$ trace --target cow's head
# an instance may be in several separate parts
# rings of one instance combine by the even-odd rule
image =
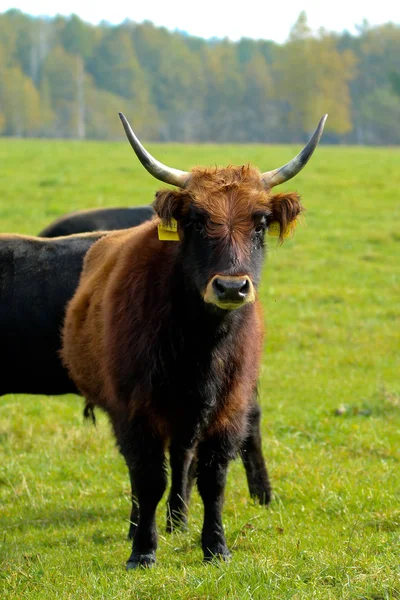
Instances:
[[[314,134],[302,152],[286,165],[275,170],[263,173],[250,165],[221,168],[195,168],[188,172],[172,169],[155,160],[142,146],[124,116],[120,115],[128,138],[139,159],[148,171],[159,180],[178,186],[177,190],[164,190],[157,193],[154,207],[161,220],[167,225],[176,219],[182,249],[181,253],[183,268],[206,303],[225,310],[236,309],[255,300],[255,291],[260,279],[264,247],[264,237],[272,223],[279,228],[281,240],[302,210],[299,196],[295,193],[273,194],[271,188],[295,176],[305,165],[311,156],[321,136],[326,116],[320,122]]]

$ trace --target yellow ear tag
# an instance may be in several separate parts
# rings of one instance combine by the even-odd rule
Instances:
[[[271,223],[268,227],[268,235],[278,237],[280,236],[280,226],[279,222],[276,222],[276,221]],[[285,238],[289,237],[294,231],[295,228],[297,224],[297,220],[295,219],[289,223],[282,237]]]
[[[164,241],[179,241],[179,235],[177,229],[177,222],[175,219],[171,219],[171,222],[168,224],[162,220],[158,227],[158,236],[159,240]]]

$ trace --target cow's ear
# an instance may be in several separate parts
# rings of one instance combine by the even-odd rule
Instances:
[[[169,190],[161,190],[157,192],[153,204],[153,208],[162,221],[169,225],[171,224],[172,219],[179,221],[187,211],[189,202],[187,194],[184,190]]]
[[[268,205],[271,212],[270,216],[268,218],[268,224],[272,227],[279,226],[278,234],[281,242],[292,232],[296,224],[296,221],[300,213],[304,211],[304,208],[301,203],[300,196],[296,193],[281,193],[271,196]]]

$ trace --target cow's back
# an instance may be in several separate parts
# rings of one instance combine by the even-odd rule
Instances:
[[[153,217],[155,213],[152,207],[148,205],[149,206],[94,209],[79,211],[62,216],[41,231],[40,236],[49,238],[87,232],[116,230],[129,228],[136,226]]]

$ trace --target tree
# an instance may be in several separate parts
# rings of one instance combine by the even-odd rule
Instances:
[[[2,44],[0,42],[0,134],[4,131],[6,121],[5,114],[5,101],[3,87],[2,81],[3,82],[5,78],[5,54],[4,49]]]
[[[136,118],[139,124],[138,132],[145,132],[147,126],[151,131],[157,120],[156,112],[151,104],[149,90],[144,72],[140,65],[135,52],[130,33],[125,26],[105,29],[103,36],[96,49],[96,61],[90,61],[90,70],[97,86],[125,99],[134,107]]]
[[[204,104],[204,66],[202,60],[202,52],[205,44],[200,44],[196,38],[194,44],[187,38],[179,34],[169,32],[163,28],[156,28],[150,22],[142,25],[128,24],[137,56],[149,83],[150,101],[155,107],[162,123],[159,136],[163,139],[176,139],[184,141],[191,141],[195,139],[198,130],[202,128]]]
[[[264,57],[260,52],[256,52],[244,66],[243,71],[244,87],[243,102],[241,112],[242,131],[243,141],[250,139],[257,142],[274,141],[279,125],[278,108],[273,96],[273,83],[271,73]]]
[[[239,141],[243,139],[241,120],[244,93],[245,89],[243,80],[237,67],[235,44],[227,40],[223,40],[212,47],[207,47],[206,58],[205,91],[206,98],[205,119],[208,126],[205,130],[208,139],[221,142],[232,141]]]
[[[56,117],[54,125],[56,129],[55,133],[60,136],[73,137],[77,136],[77,121],[76,117],[77,107],[77,87],[76,83],[77,75],[76,71],[77,69],[76,58],[66,52],[62,46],[56,46],[48,56],[43,67],[42,76],[46,81],[48,86],[50,98],[50,104]]]
[[[360,109],[364,124],[364,143],[369,144],[395,144],[399,142],[400,138],[400,103],[398,98],[389,87],[385,87],[373,91],[363,99]]]
[[[351,50],[339,52],[336,46],[336,41],[333,35],[322,32],[319,38],[314,37],[307,24],[305,12],[302,12],[294,26],[287,42],[280,52],[280,62],[276,71],[278,75],[278,87],[280,100],[284,99],[287,103],[287,116],[288,126],[295,136],[301,139],[314,129],[316,121],[326,112],[330,113],[326,129],[337,134],[343,134],[351,131],[351,100],[349,90],[349,84],[353,77],[356,59]]]
[[[6,135],[24,136],[37,134],[40,129],[40,102],[39,95],[31,80],[20,71],[19,67],[12,67],[7,69],[3,69],[0,85],[0,97],[2,98],[3,110],[3,130]]]
[[[55,121],[55,115],[52,109],[52,105],[50,88],[48,78],[44,75],[41,80],[39,88],[40,102],[40,134],[44,136],[52,136],[57,133],[54,127]]]
[[[389,81],[391,85],[392,90],[396,95],[400,97],[400,70],[399,72],[395,71],[391,71],[389,74]]]
[[[92,55],[94,46],[96,41],[96,34],[94,28],[81,20],[78,16],[73,14],[66,20],[64,25],[61,29],[60,34],[60,41],[64,48],[69,54],[78,55],[85,61],[89,59]]]

